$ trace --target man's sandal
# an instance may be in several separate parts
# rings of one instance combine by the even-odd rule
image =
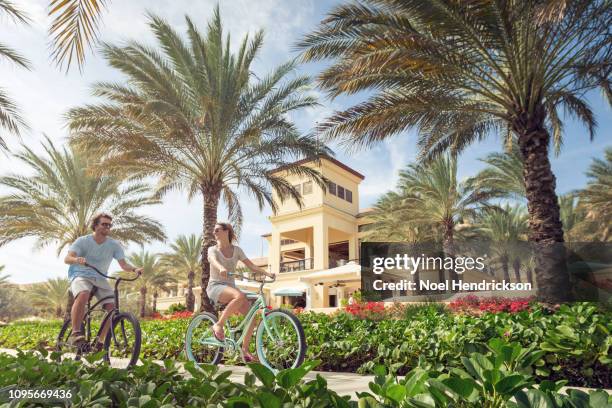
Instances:
[[[82,346],[86,341],[85,337],[79,332],[73,332],[69,337],[69,344],[73,346],[78,347]]]

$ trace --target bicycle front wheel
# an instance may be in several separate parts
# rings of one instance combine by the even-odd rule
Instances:
[[[280,309],[276,309],[267,313],[258,325],[256,339],[257,352],[260,362],[269,368],[274,371],[278,371],[289,368],[295,368],[299,366],[303,363],[306,352],[306,345],[305,336],[302,325],[295,315],[286,310]]]
[[[196,315],[192,318],[187,329],[185,340],[185,353],[188,360],[196,363],[196,365],[205,364],[211,364],[216,365],[221,361],[224,352],[224,348],[215,344],[214,336],[212,326],[217,322],[217,318],[212,313],[204,312]]]
[[[112,318],[112,327],[107,334],[104,343],[104,349],[106,353],[104,356],[105,361],[111,366],[115,368],[128,368],[136,364],[138,359],[141,347],[141,330],[139,322],[133,314],[129,313],[119,313]]]

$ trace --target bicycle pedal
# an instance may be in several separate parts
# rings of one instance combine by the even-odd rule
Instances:
[[[78,348],[81,353],[88,353],[92,351],[92,348],[90,344],[88,343],[83,343],[85,344],[81,344]]]

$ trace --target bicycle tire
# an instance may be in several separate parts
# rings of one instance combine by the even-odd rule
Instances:
[[[186,357],[189,361],[193,361],[198,366],[201,364],[211,364],[216,365],[220,363],[224,354],[224,347],[216,347],[216,352],[209,362],[200,362],[196,356],[197,352],[194,355],[193,342],[193,335],[195,330],[202,320],[208,320],[211,326],[218,321],[217,317],[213,314],[208,312],[202,312],[193,316],[188,326],[185,336],[185,344],[184,348]]]
[[[124,322],[128,322],[133,328],[134,340],[134,344],[131,348],[131,353],[126,367],[121,368],[129,368],[137,364],[141,347],[142,336],[140,324],[137,318],[132,313],[126,312],[119,312],[112,319],[112,325],[105,338],[104,349],[106,352],[104,355],[104,359],[109,365],[113,366],[113,362],[111,360],[110,352],[111,340],[118,326],[121,325],[121,334],[125,341],[125,329]],[[117,338],[115,335],[115,342],[117,342]]]
[[[266,313],[266,319],[272,319],[276,316],[281,316],[286,317],[294,328],[297,335],[297,357],[289,367],[277,367],[272,364],[267,357],[264,349],[263,340],[264,333],[266,333],[263,318],[259,323],[257,328],[256,341],[257,354],[260,362],[273,371],[278,371],[287,368],[295,368],[300,366],[303,362],[305,358],[307,347],[304,331],[300,321],[294,314],[284,309],[274,309]],[[284,349],[291,349],[291,347],[286,347],[285,345]]]
[[[74,359],[79,361],[82,355],[81,350],[79,350],[74,346],[69,344],[69,337],[72,332],[72,328],[71,319],[67,319],[63,324],[61,329],[56,339],[55,351],[62,353],[62,355],[65,353],[74,352],[75,354]],[[85,329],[85,323],[83,320],[81,323],[81,332],[84,333]]]

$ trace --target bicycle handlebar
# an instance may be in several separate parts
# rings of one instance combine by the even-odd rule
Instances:
[[[269,279],[264,278],[263,280],[255,279],[251,279],[247,277],[240,273],[236,273],[228,272],[228,276],[237,276],[241,277],[241,278],[249,281],[261,283],[263,284],[275,282],[276,278],[275,274],[273,278]]]
[[[86,262],[85,261],[84,266],[89,267],[102,276],[108,278],[108,279],[129,281],[133,281],[137,279],[141,276],[141,273],[138,273],[136,277],[132,278],[125,278],[121,277],[117,278],[118,277],[109,276],[101,272],[95,267]]]

